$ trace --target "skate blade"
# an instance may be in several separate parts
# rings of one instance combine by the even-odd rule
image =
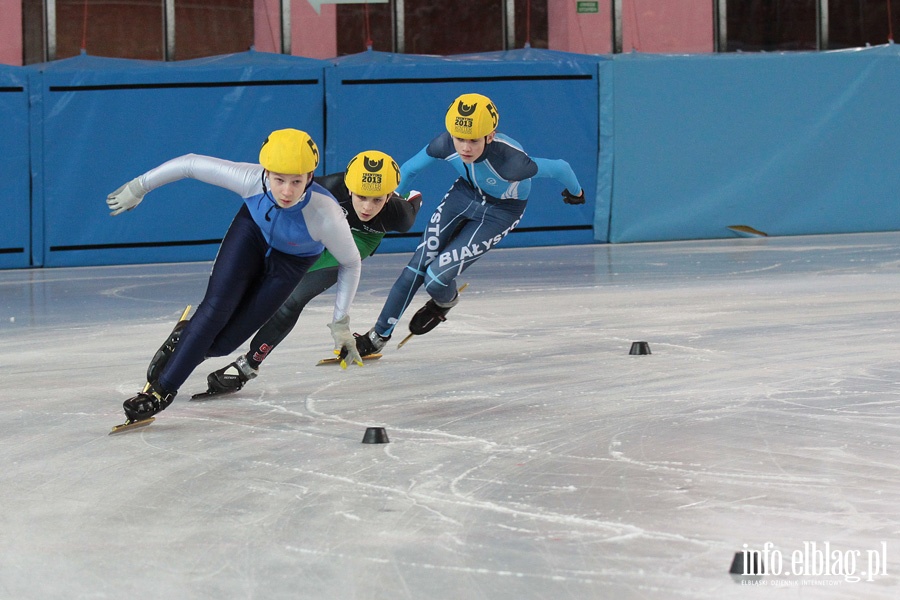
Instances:
[[[190,305],[187,305],[182,314],[179,320],[179,322],[184,321],[187,317],[192,307],[192,305],[188,304]]]
[[[408,335],[399,342],[397,347],[398,349],[403,347],[409,340],[413,338],[416,334],[412,333],[409,333]]]
[[[155,417],[148,417],[150,418],[136,421],[130,421],[113,427],[109,434],[110,435],[138,428],[145,427],[155,421]]]
[[[322,359],[317,362],[316,366],[328,365],[329,364],[340,364],[341,360],[344,360],[339,357],[331,357]],[[363,362],[364,361],[376,360],[381,358],[383,354],[377,353],[367,355],[362,357]]]
[[[240,390],[232,390],[234,391],[220,392],[203,392],[191,395],[190,401],[201,401],[210,399],[216,397],[230,395],[235,393]]]

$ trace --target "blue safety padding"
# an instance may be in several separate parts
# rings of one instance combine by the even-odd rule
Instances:
[[[82,56],[30,67],[0,67],[0,112],[5,128],[0,174],[5,183],[0,200],[8,225],[0,230],[0,268],[210,260],[240,201],[229,192],[193,181],[177,182],[151,193],[137,210],[111,219],[104,201],[107,193],[167,159],[190,152],[255,163],[262,140],[273,128],[296,127],[309,131],[324,152],[319,174],[342,170],[354,153],[375,147],[404,162],[443,130],[443,115],[453,97],[472,90],[492,97],[501,112],[500,130],[518,140],[531,155],[568,160],[588,193],[588,205],[573,208],[562,203],[559,183],[538,179],[519,230],[504,241],[507,246],[653,241],[732,237],[731,225],[747,225],[771,235],[865,232],[900,229],[900,208],[894,200],[899,159],[892,149],[899,132],[891,110],[900,90],[897,46],[891,44],[874,48],[816,53],[590,56],[535,49],[445,57],[416,56],[369,52],[327,61],[253,52],[168,63]],[[386,238],[380,252],[412,251],[429,215],[456,177],[449,165],[436,165],[421,174],[416,184],[426,201],[412,234]]]
[[[240,199],[229,191],[194,181],[175,182],[149,194],[137,209],[112,219],[105,204],[106,195],[133,178],[171,158],[188,153],[206,154],[236,161],[257,162],[260,145],[271,130],[293,126],[308,131],[319,144],[324,146],[323,61],[252,52],[170,63],[79,56],[32,68],[38,104],[32,118],[32,135],[42,177],[34,199],[43,220],[42,243],[34,249],[45,266],[58,266],[208,260],[214,257],[223,234],[240,206]]]
[[[535,179],[525,216],[518,229],[503,242],[506,247],[594,243],[594,210],[597,185],[598,107],[598,63],[607,60],[601,57],[532,49],[502,52],[444,57],[399,55],[371,51],[336,59],[326,71],[327,148],[326,161],[329,170],[342,170],[351,157],[362,150],[379,149],[391,155],[401,164],[444,130],[444,114],[455,96],[474,91],[492,98],[500,113],[499,130],[520,142],[530,155],[547,158],[563,158],[571,164],[589,199],[584,206],[566,206],[561,199],[562,186],[553,179]],[[449,165],[435,165],[420,174],[414,185],[423,193],[424,205],[411,233],[406,236],[388,236],[382,244],[381,252],[406,251],[414,249],[431,213],[457,176]]]
[[[900,130],[894,111],[900,92],[900,53],[894,44],[877,48],[819,53],[747,54],[675,56],[620,55],[614,59],[614,101],[600,103],[614,125],[612,184],[611,242],[629,242],[729,237],[736,235],[726,227],[745,224],[770,235],[824,234],[900,229],[900,204],[896,200],[900,155],[894,151]]]
[[[0,268],[30,267],[31,236],[30,231],[31,208],[29,178],[29,172],[28,85],[27,71],[21,67],[0,66],[0,121],[3,125],[3,134],[0,138],[0,181],[4,182],[0,190],[0,211],[5,219],[0,231]]]

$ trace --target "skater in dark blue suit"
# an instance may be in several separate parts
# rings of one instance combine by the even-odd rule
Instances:
[[[215,260],[204,297],[191,321],[182,321],[156,354],[148,370],[148,389],[125,401],[123,407],[128,421],[144,421],[169,406],[181,385],[205,358],[226,355],[234,351],[267,321],[283,303],[326,248],[338,263],[336,296],[331,327],[336,352],[346,353],[346,362],[361,364],[349,326],[349,312],[360,278],[361,258],[342,209],[332,194],[312,180],[319,158],[318,148],[308,134],[292,128],[271,132],[260,150],[259,164],[234,162],[192,154],[170,160],[127,183],[106,198],[113,217],[136,207],[147,193],[163,185],[189,177],[231,190],[244,200],[225,236]]]

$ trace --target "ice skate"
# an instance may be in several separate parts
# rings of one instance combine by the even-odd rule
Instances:
[[[209,374],[207,378],[208,390],[203,393],[193,395],[191,399],[200,399],[239,391],[248,381],[257,377],[258,373],[258,369],[252,368],[244,355],[240,355],[234,362],[223,368]]]
[[[188,305],[182,314],[169,336],[155,354],[150,363],[147,370],[147,381],[151,383],[156,382],[168,361],[171,357],[180,339],[182,331],[189,322],[187,316],[192,306]]]
[[[147,420],[168,407],[174,399],[176,392],[165,392],[158,383],[146,386],[144,390],[139,393],[135,396],[126,400],[123,404],[123,408],[127,419],[126,425],[139,421]]]
[[[398,348],[403,346],[407,342],[414,336],[418,335],[422,335],[429,332],[442,322],[446,320],[446,315],[452,308],[458,304],[461,292],[469,285],[464,283],[457,291],[456,295],[451,302],[445,303],[440,303],[431,299],[421,308],[414,314],[409,324],[409,329],[410,333],[398,344]]]
[[[192,306],[188,304],[166,341],[153,357],[147,371],[148,381],[141,392],[123,403],[123,407],[126,417],[125,423],[113,427],[110,434],[117,433],[148,425],[154,421],[154,415],[169,406],[177,393],[166,393],[159,387],[158,378],[163,368],[174,351],[175,346],[180,338],[181,332],[188,322],[187,317]]]
[[[356,347],[359,354],[363,359],[371,355],[379,354],[386,344],[391,338],[391,336],[382,336],[375,331],[374,327],[365,334],[360,335],[356,333]]]
[[[459,295],[457,294],[452,302],[448,303],[439,303],[432,299],[416,312],[410,321],[409,326],[410,333],[414,335],[422,335],[432,330],[440,323],[446,320],[446,314],[459,302]]]

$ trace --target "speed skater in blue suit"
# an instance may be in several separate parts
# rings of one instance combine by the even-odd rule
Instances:
[[[563,200],[566,204],[585,204],[584,192],[571,166],[565,160],[530,157],[514,139],[497,131],[499,113],[494,103],[485,96],[469,92],[455,99],[445,114],[446,130],[401,166],[400,194],[410,189],[419,173],[428,166],[443,161],[449,162],[459,175],[430,218],[418,247],[392,287],[375,325],[368,332],[357,337],[357,349],[362,357],[382,350],[416,293],[423,285],[431,299],[410,319],[410,333],[424,334],[446,319],[447,312],[460,301],[456,278],[497,245],[521,222],[531,189],[531,179],[538,177],[552,177],[564,185]]]

